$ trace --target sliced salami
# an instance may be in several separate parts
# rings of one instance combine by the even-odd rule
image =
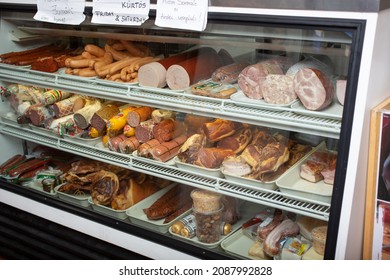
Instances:
[[[306,109],[311,110],[321,110],[327,107],[332,103],[334,96],[334,88],[330,78],[317,69],[305,68],[298,71],[294,78],[294,88],[295,92],[302,103]]]

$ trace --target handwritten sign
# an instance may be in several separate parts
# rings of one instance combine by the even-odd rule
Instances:
[[[203,31],[206,27],[207,21],[208,4],[208,0],[157,0],[157,10],[155,23],[157,26],[164,27],[175,28],[199,31]]]
[[[148,17],[150,6],[150,0],[93,0],[93,10],[92,23],[118,24],[123,25],[140,25],[146,21],[150,17]]]
[[[66,24],[77,25],[85,20],[84,10],[85,6],[85,0],[37,0],[37,12],[34,16],[35,20],[54,23],[61,24]]]

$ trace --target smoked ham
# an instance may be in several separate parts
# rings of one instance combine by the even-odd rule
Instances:
[[[302,103],[306,109],[318,111],[324,109],[329,106],[333,102],[334,94],[334,88],[332,83],[329,77],[319,70],[310,68],[305,68],[298,71],[294,78],[294,89],[299,99]]]
[[[263,61],[256,64],[250,65],[243,69],[238,78],[238,85],[245,95],[249,98],[258,100],[263,99],[263,93],[262,86],[268,74],[283,74],[283,70],[277,61],[273,59],[270,60]]]

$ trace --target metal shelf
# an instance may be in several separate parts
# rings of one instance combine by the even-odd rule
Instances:
[[[165,89],[151,88],[144,88],[137,85],[132,85],[110,82],[100,79],[88,79],[64,74],[39,72],[25,68],[4,64],[0,64],[0,79],[5,82],[18,83],[43,87],[53,88],[66,91],[108,99],[137,104],[208,116],[223,118],[246,123],[260,125],[280,129],[304,133],[338,139],[341,131],[341,120],[328,119],[320,117],[303,115],[295,112],[293,108],[285,107],[272,110],[265,108],[255,107],[251,104],[245,104],[236,102],[230,99],[219,99],[200,96]]]
[[[237,183],[233,183],[228,180],[187,171],[182,170],[175,166],[126,154],[122,154],[107,150],[83,143],[73,142],[70,140],[62,138],[53,133],[37,130],[33,130],[28,127],[24,127],[17,124],[8,123],[3,120],[0,126],[0,133],[12,136],[29,141],[90,158],[148,174],[199,188],[208,189],[241,199],[280,209],[328,221],[330,212],[330,204],[315,201],[303,200],[298,197],[296,197],[282,193],[277,190],[274,191],[256,188]]]

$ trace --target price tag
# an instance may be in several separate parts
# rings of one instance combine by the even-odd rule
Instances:
[[[140,25],[145,22],[148,18],[150,6],[150,0],[93,0],[93,10],[92,23],[116,24],[125,25]]]
[[[77,25],[85,20],[84,10],[85,6],[85,0],[37,0],[37,12],[34,16],[35,20],[54,23],[61,24],[66,24]]]
[[[207,23],[208,3],[208,0],[157,0],[157,10],[155,23],[157,26],[164,27],[175,28],[199,31],[203,31],[206,27]]]

